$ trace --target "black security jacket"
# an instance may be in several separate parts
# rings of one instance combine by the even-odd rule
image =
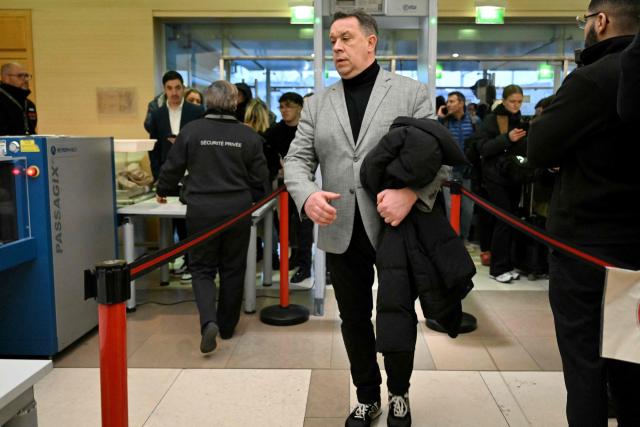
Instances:
[[[27,135],[35,134],[37,122],[37,114],[35,104],[27,98],[31,92],[27,90],[3,83],[0,83],[0,123],[0,135]]]
[[[263,139],[251,128],[239,122],[229,114],[228,119],[217,119],[205,118],[196,120],[186,125],[181,131],[161,171],[157,187],[157,195],[164,196],[170,194],[184,176],[186,169],[189,172],[185,181],[185,189],[182,196],[188,206],[207,196],[226,196],[233,197],[240,193],[251,193],[254,201],[260,199],[267,190],[268,171],[263,151]]]
[[[560,167],[551,202],[547,227],[551,233],[571,241],[588,245],[640,244],[640,181],[638,177],[638,160],[640,156],[640,139],[638,135],[638,125],[622,122],[617,112],[617,98],[620,75],[620,53],[631,43],[633,36],[609,38],[586,49],[581,53],[584,66],[575,70],[566,78],[552,103],[531,125],[528,143],[528,162],[535,167]]]
[[[414,308],[414,300],[419,298],[424,315],[429,318],[438,320],[453,338],[457,335],[461,320],[461,301],[473,286],[471,279],[475,273],[475,267],[461,240],[449,225],[442,203],[437,203],[429,214],[414,207],[398,227],[385,224],[376,253],[376,264],[378,275],[377,317],[376,324],[377,348],[378,352],[414,351],[417,319]],[[400,117],[394,121],[390,131],[366,157],[361,168],[361,181],[373,199],[381,190],[407,187],[420,188],[431,182],[443,164],[452,166],[468,164],[463,154],[446,129],[435,120]]]
[[[618,99],[618,111],[623,121],[631,123],[633,121],[640,122],[640,108],[638,103],[640,99],[640,32],[638,32],[632,44],[627,47],[621,55],[621,75]]]

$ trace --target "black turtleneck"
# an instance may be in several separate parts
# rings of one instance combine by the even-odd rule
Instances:
[[[375,60],[371,65],[358,75],[350,79],[342,79],[345,95],[345,99],[349,116],[350,123],[354,140],[357,144],[358,137],[368,102],[378,74],[380,67]]]

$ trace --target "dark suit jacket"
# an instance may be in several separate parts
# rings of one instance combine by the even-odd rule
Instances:
[[[154,180],[157,180],[160,174],[160,170],[166,159],[173,144],[168,139],[172,134],[169,116],[169,112],[167,103],[152,113],[150,124],[150,138],[157,140],[152,151],[149,154],[150,162]],[[182,113],[180,125],[181,130],[186,124],[203,116],[204,112],[201,107],[185,101],[182,108]]]

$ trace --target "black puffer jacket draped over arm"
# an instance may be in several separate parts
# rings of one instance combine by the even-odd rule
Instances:
[[[376,255],[376,265],[379,279],[376,328],[377,350],[381,352],[414,351],[417,320],[414,308],[414,299],[419,298],[425,316],[439,321],[453,338],[457,335],[461,320],[461,301],[473,286],[471,279],[475,273],[475,267],[463,244],[449,224],[442,206],[437,204],[432,212],[426,213],[414,208],[397,228],[385,224]],[[373,198],[382,190],[426,185],[434,179],[443,164],[451,166],[467,164],[466,159],[445,128],[434,120],[397,118],[389,132],[367,156],[361,168],[361,182]]]

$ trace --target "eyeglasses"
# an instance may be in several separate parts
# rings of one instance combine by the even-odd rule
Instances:
[[[576,16],[577,25],[579,29],[584,29],[589,18],[595,17],[596,16],[604,12],[595,12],[595,13],[587,15],[580,16]]]
[[[16,77],[25,80],[30,80],[33,76],[32,74],[26,73],[19,73],[17,74],[7,74],[10,76]]]

